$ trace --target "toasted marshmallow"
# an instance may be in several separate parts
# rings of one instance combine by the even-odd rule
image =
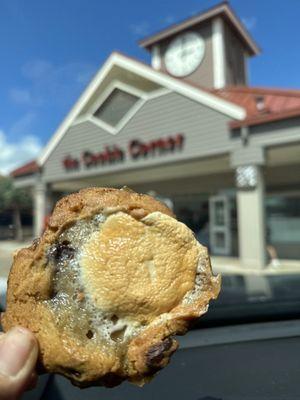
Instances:
[[[139,221],[128,214],[119,212],[109,216],[101,226],[101,228],[93,233],[83,247],[79,261],[83,283],[86,290],[96,307],[106,312],[148,323],[158,315],[168,312],[182,300],[186,293],[194,287],[199,255],[199,245],[192,233],[186,226],[168,215],[158,212],[151,213]]]

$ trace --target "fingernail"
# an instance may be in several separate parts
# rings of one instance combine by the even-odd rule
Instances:
[[[34,342],[31,337],[28,331],[20,327],[15,327],[7,333],[5,339],[1,341],[0,346],[0,374],[8,376],[14,376],[18,374],[24,366],[29,357],[34,346]]]

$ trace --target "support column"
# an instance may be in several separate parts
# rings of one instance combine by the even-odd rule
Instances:
[[[266,246],[264,200],[265,194],[264,179],[261,167],[252,165],[250,166],[237,167],[237,187],[238,185],[237,196],[238,226],[239,248],[239,252],[241,263],[246,267],[263,268],[266,264]]]
[[[34,190],[34,235],[35,237],[39,237],[42,233],[44,226],[45,218],[47,214],[48,210],[49,194],[47,186],[44,182],[40,181],[36,183]]]

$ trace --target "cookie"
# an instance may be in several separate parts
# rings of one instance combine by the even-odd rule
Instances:
[[[126,380],[141,386],[169,362],[170,357],[179,346],[173,335],[185,333],[190,323],[207,311],[209,300],[217,297],[220,287],[220,277],[213,276],[207,249],[197,242],[191,230],[177,220],[167,207],[152,197],[124,189],[89,188],[63,198],[57,203],[44,234],[29,247],[21,250],[15,254],[12,268],[9,276],[6,311],[2,316],[4,331],[20,324],[36,334],[40,347],[39,366],[40,370],[64,375],[76,385],[83,387],[94,385],[114,386]]]

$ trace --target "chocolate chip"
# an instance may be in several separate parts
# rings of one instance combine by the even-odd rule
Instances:
[[[50,256],[54,258],[56,261],[65,260],[69,260],[73,258],[75,253],[75,249],[70,245],[70,242],[66,241],[62,241],[64,242],[58,243],[51,248],[50,252]]]
[[[86,332],[86,335],[88,339],[92,339],[94,335],[92,331],[91,330],[88,330],[87,334]]]
[[[119,318],[118,319],[117,315],[113,314],[111,318],[111,322],[112,320],[113,324],[116,324],[118,322]]]
[[[111,332],[110,336],[113,341],[117,341],[125,339],[124,338],[127,327],[126,324],[125,326],[119,329],[112,332]]]
[[[100,379],[99,382],[107,387],[111,387],[111,388],[119,385],[124,379],[124,377],[121,377],[113,373],[108,373]]]
[[[146,362],[148,367],[152,367],[158,364],[162,361],[164,357],[164,353],[169,350],[172,346],[173,342],[171,338],[166,338],[160,343],[158,343],[150,347],[147,353],[146,357],[147,361]]]

